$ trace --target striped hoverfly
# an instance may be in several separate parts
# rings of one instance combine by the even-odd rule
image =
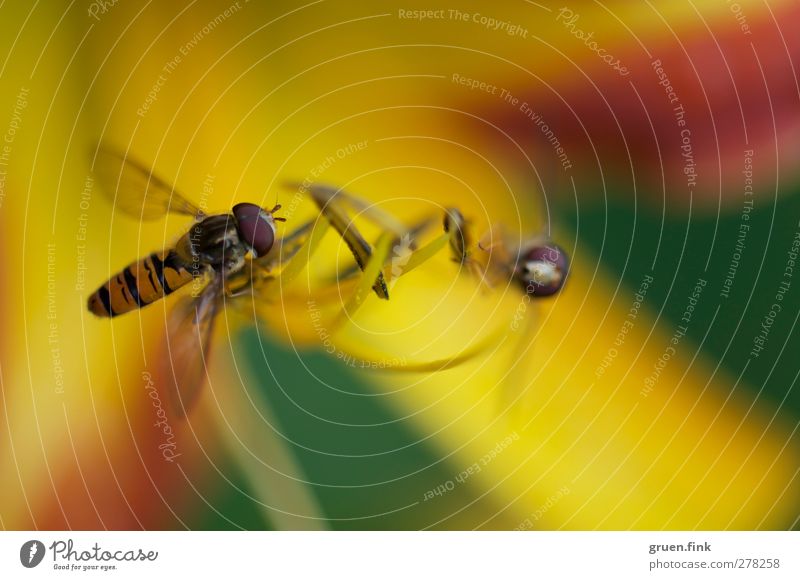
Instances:
[[[144,165],[105,146],[98,148],[94,168],[103,192],[120,211],[141,220],[157,219],[170,212],[192,217],[194,222],[187,232],[171,247],[153,253],[129,265],[98,288],[87,300],[88,310],[99,317],[112,318],[150,305],[191,283],[197,284],[200,290],[182,298],[169,315],[167,341],[174,382],[170,389],[170,400],[175,411],[183,416],[191,409],[205,381],[205,364],[216,318],[229,282],[243,276],[247,264],[268,256],[276,245],[276,221],[286,221],[274,215],[281,205],[266,209],[252,203],[237,203],[228,214],[208,215]]]
[[[313,188],[309,193],[324,219],[312,219],[280,239],[276,234],[276,222],[286,220],[275,215],[281,205],[266,209],[252,203],[237,203],[229,213],[208,215],[145,165],[102,144],[97,150],[93,168],[102,192],[117,209],[131,217],[141,220],[154,220],[173,213],[193,218],[194,224],[170,247],[152,253],[130,264],[99,287],[87,300],[87,309],[100,318],[113,318],[148,306],[192,283],[191,296],[183,295],[172,309],[167,320],[166,348],[170,367],[162,373],[168,382],[168,399],[173,410],[180,416],[186,416],[196,402],[204,384],[215,320],[225,301],[248,295],[263,303],[269,303],[275,295],[264,291],[265,282],[275,282],[279,271],[284,284],[301,270],[330,225],[342,237],[361,270],[365,270],[372,256],[372,248],[349,220],[346,212],[325,188]],[[370,283],[378,298],[389,299],[383,273],[377,272]],[[304,260],[291,260],[303,247],[307,250]],[[266,285],[270,292],[280,284]],[[293,268],[283,268],[291,262]]]

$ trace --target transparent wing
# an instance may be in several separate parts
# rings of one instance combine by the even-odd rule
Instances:
[[[168,318],[163,370],[162,375],[166,379],[169,398],[173,411],[180,417],[185,417],[196,403],[208,373],[210,348],[214,325],[221,303],[222,277],[215,277],[202,291],[198,297],[185,296],[175,305]]]
[[[137,219],[150,220],[161,217],[168,212],[172,212],[191,216],[197,218],[204,214],[199,208],[175,190],[174,187],[157,176],[143,164],[103,144],[97,150],[93,165],[93,171],[98,180],[102,192],[114,205],[119,210]]]

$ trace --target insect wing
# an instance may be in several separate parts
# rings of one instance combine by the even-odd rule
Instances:
[[[186,295],[174,308],[168,317],[163,375],[167,383],[170,403],[177,415],[183,417],[189,413],[196,402],[206,379],[209,366],[210,345],[215,321],[221,304],[222,283],[220,278],[214,278],[196,299]]]
[[[98,148],[93,166],[93,170],[104,194],[119,210],[137,219],[148,220],[156,219],[170,212],[188,215],[197,218],[204,214],[198,207],[176,191],[174,187],[157,176],[143,164],[104,145]]]

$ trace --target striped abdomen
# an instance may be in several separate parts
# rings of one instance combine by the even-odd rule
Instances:
[[[185,267],[184,263],[173,249],[160,252],[155,252],[143,259],[130,265],[108,281],[88,298],[88,309],[98,316],[113,317],[140,308],[156,301],[192,281],[193,277],[191,271]]]

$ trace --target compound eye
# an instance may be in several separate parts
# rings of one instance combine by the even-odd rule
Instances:
[[[255,204],[247,203],[241,203],[234,206],[232,211],[237,223],[237,228],[240,238],[251,247],[256,256],[260,257],[269,252],[275,242],[275,228],[272,215]]]
[[[568,259],[563,249],[554,244],[536,246],[527,251],[522,257],[517,273],[518,278],[524,285],[527,293],[537,296],[549,296],[555,294],[562,288],[568,272]]]

